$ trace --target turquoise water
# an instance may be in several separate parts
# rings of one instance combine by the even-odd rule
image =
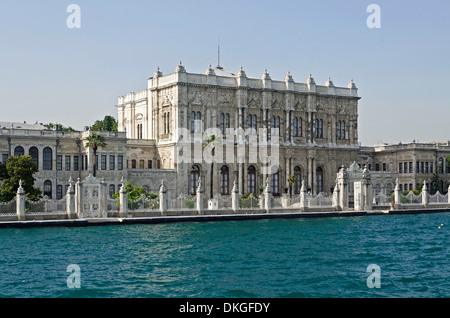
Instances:
[[[449,237],[450,216],[447,212],[435,214],[374,216],[337,218],[274,220],[110,226],[69,228],[0,229],[0,297],[234,297],[276,298],[288,297],[450,297]],[[70,264],[80,265],[80,289],[68,289],[66,281],[70,273],[65,271]],[[371,263],[380,266],[380,288],[368,288],[366,281],[369,275],[367,268]]]

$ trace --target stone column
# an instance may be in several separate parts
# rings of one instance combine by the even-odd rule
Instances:
[[[124,218],[126,218],[128,215],[128,198],[126,189],[124,184],[123,182],[119,192],[120,207],[119,212],[119,217]]]
[[[19,221],[25,221],[25,194],[24,190],[22,186],[22,180],[20,180],[19,183],[19,187],[17,191],[16,202],[16,209],[17,217]]]
[[[161,180],[161,184],[159,192],[159,208],[161,215],[165,215],[168,207],[167,186],[164,184],[164,180]]]
[[[339,206],[341,210],[344,210],[348,209],[348,173],[345,166],[343,165],[340,170],[338,174],[338,181],[340,192],[339,202]]]
[[[239,191],[237,185],[236,180],[235,178],[233,185],[231,196],[232,200],[232,209],[235,214],[239,209]]]
[[[363,189],[363,209],[368,210],[372,210],[372,201],[373,203],[372,197],[371,176],[369,171],[366,165],[365,165],[362,173],[363,183],[362,181]]]
[[[266,211],[266,213],[269,213],[272,206],[271,207],[272,200],[271,202],[272,197],[271,190],[270,192],[269,178],[267,178],[266,181],[266,186],[264,190],[264,199],[265,203],[264,207]]]
[[[196,195],[197,209],[198,214],[202,214],[203,212],[203,204],[204,198],[203,200],[204,192],[203,188],[201,184],[201,180],[199,180],[199,182]]]
[[[398,178],[396,184],[394,191],[394,206],[395,208],[399,208],[401,205],[400,196],[401,198],[400,188],[398,182]]]
[[[429,200],[427,184],[425,180],[424,182],[421,195],[422,195],[422,203],[423,207],[427,207],[428,205]]]
[[[69,180],[69,186],[68,190],[66,194],[66,212],[69,220],[70,219],[74,219],[77,217],[75,207],[76,198],[75,197],[75,191],[72,183],[73,181],[71,177]]]
[[[84,198],[83,191],[83,184],[80,179],[79,177],[75,186],[75,211],[79,219],[84,217],[83,208],[83,196]]]
[[[306,200],[307,189],[306,189],[304,180],[303,179],[300,191],[300,208],[301,208],[303,212],[305,208],[307,203]]]
[[[333,193],[333,208],[336,208],[334,209],[339,210],[339,205],[340,191],[337,179],[336,180],[335,187]]]
[[[107,185],[104,179],[103,177],[100,183],[99,196],[100,202],[99,206],[100,218],[107,218]]]

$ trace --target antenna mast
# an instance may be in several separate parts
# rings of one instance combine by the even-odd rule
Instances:
[[[222,69],[222,67],[220,65],[220,39],[218,39],[218,63],[217,67],[218,69]]]

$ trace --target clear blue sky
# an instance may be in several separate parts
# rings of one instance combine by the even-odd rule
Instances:
[[[295,81],[304,82],[311,72],[317,83],[324,84],[329,75],[337,86],[346,86],[352,77],[359,90],[359,136],[363,145],[373,145],[380,142],[445,141],[450,140],[450,100],[448,96],[450,84],[450,1],[379,1],[375,0],[271,1],[251,0],[229,1],[130,1],[44,0],[38,1],[2,0],[0,4],[0,121],[56,122],[79,129],[107,115],[117,116],[115,107],[118,96],[145,88],[147,80],[159,65],[164,74],[173,72],[180,59],[189,72],[202,73],[209,64],[217,65],[217,41],[221,43],[221,66],[231,70],[238,70],[241,64],[249,77],[260,77],[265,67],[273,79],[282,80],[289,70]],[[81,29],[70,29],[66,27],[67,7],[71,2],[81,6]],[[381,29],[369,29],[366,24],[367,16],[366,8],[373,2],[381,7]]]

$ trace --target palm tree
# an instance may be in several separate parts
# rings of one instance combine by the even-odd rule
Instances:
[[[98,147],[105,147],[106,145],[104,136],[95,132],[93,132],[86,138],[87,142],[85,145],[85,148],[91,148],[93,151],[93,175],[95,178],[96,174],[97,156],[97,151]]]

